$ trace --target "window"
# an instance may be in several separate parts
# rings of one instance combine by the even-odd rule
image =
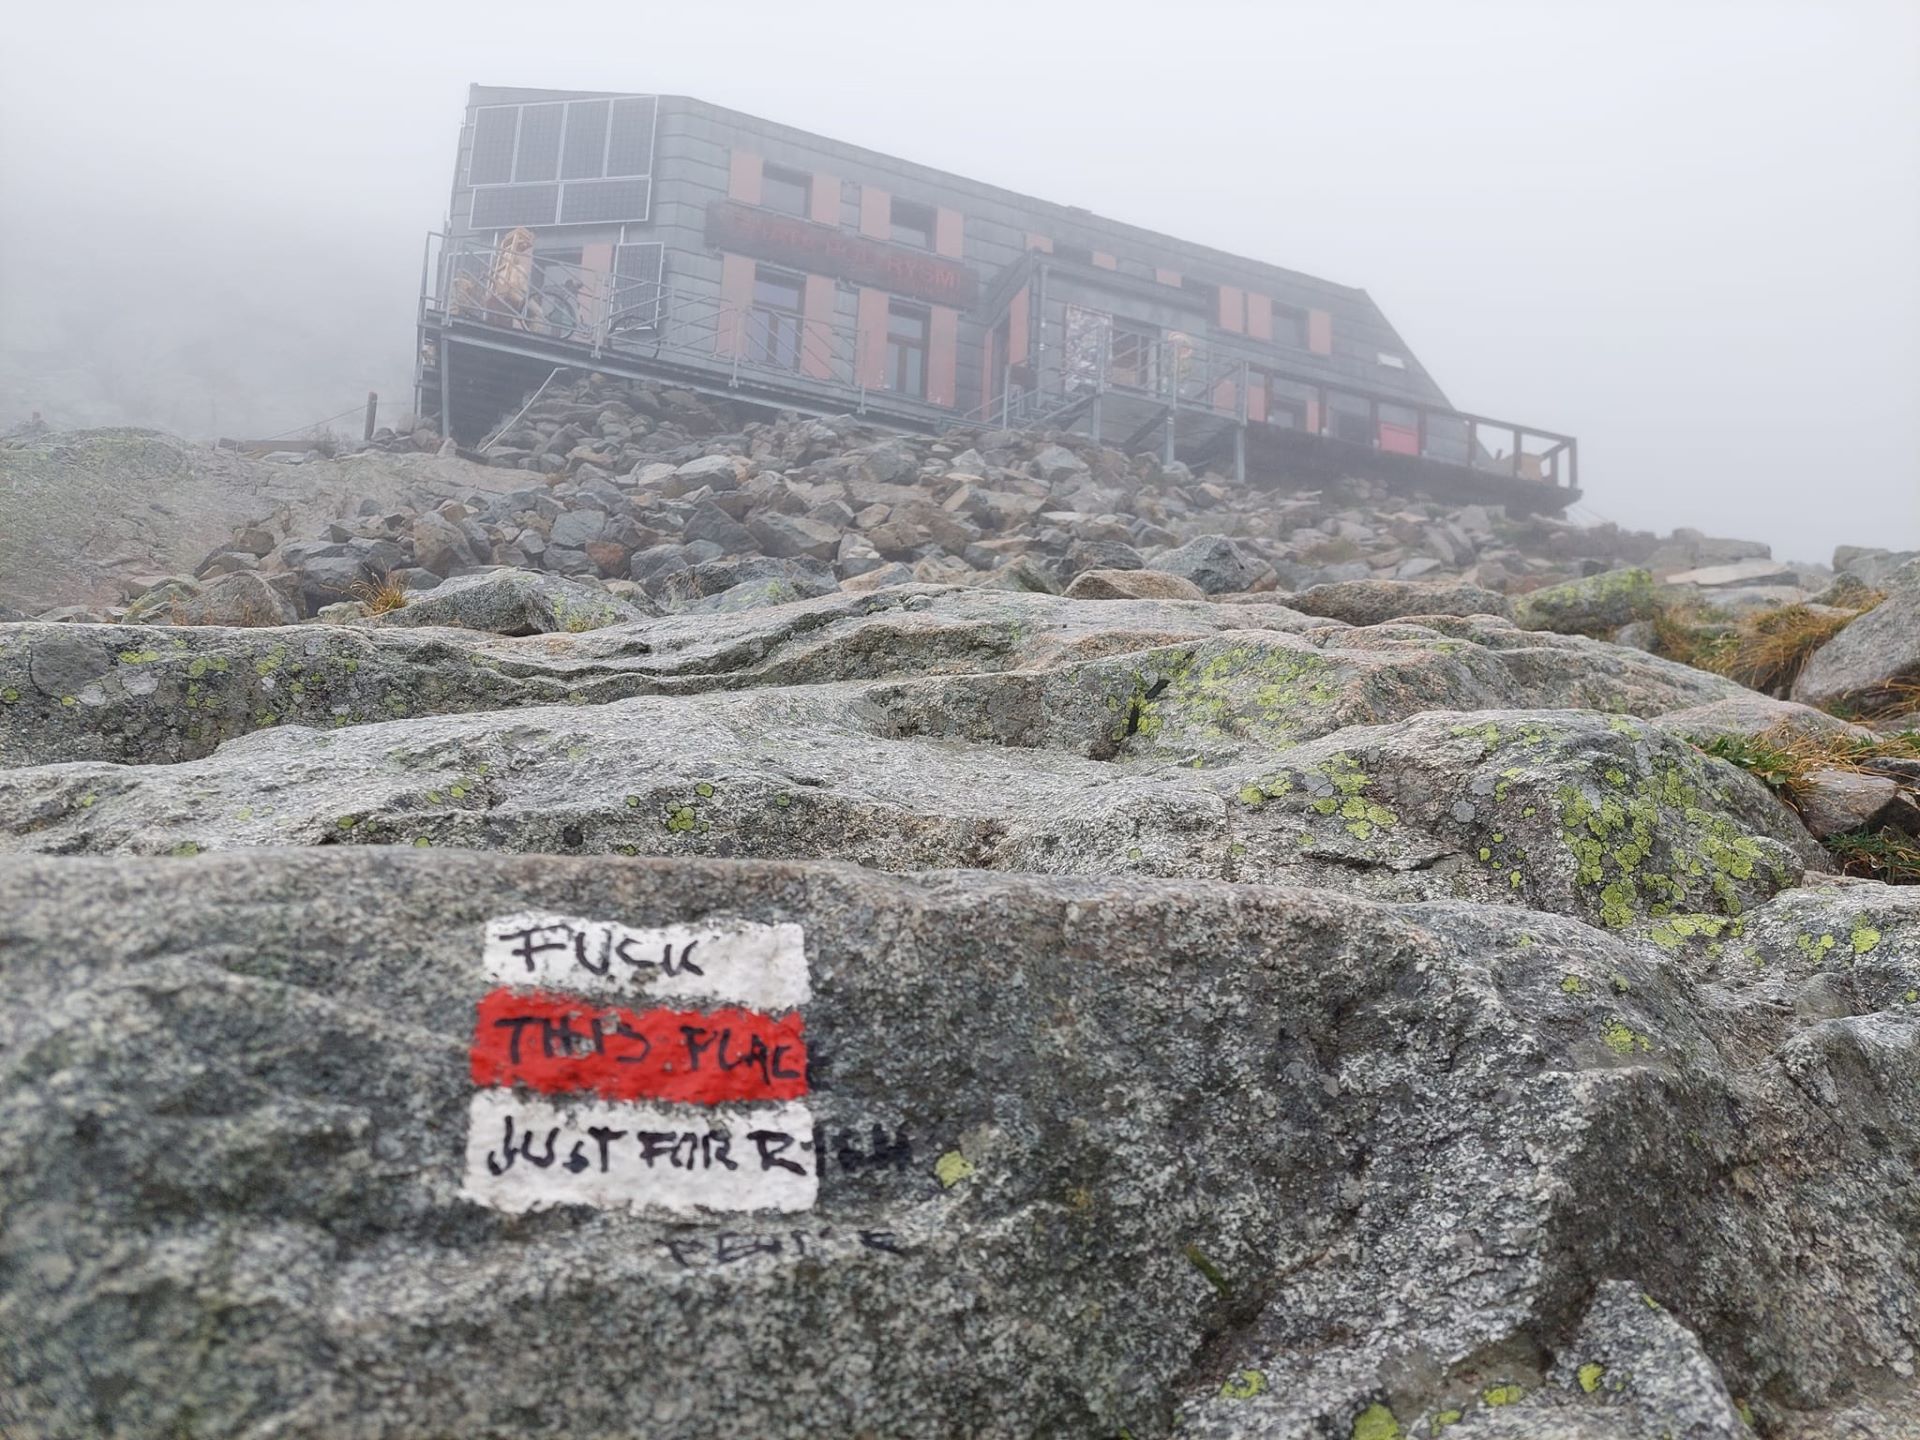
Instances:
[[[1377,442],[1377,431],[1368,401],[1362,397],[1334,391],[1328,398],[1329,415],[1325,427],[1335,438],[1371,447]]]
[[[768,166],[763,169],[760,202],[763,207],[802,218],[810,218],[812,177],[807,173]]]
[[[747,318],[746,352],[751,360],[784,369],[794,369],[798,367],[804,306],[804,276],[757,265],[755,273],[752,310]]]
[[[660,242],[630,242],[616,245],[614,267],[615,281],[611,325],[615,332],[651,329],[658,325],[663,297],[664,245]]]
[[[1266,388],[1266,423],[1280,428],[1303,429],[1307,428],[1308,406],[1314,395],[1312,388],[1298,382],[1292,382],[1271,374],[1260,376]]]
[[[1407,363],[1405,358],[1398,354],[1387,352],[1377,352],[1377,363],[1384,367],[1403,371],[1407,369]]]
[[[890,217],[891,239],[896,243],[931,251],[934,245],[935,215],[933,207],[906,200],[896,196],[891,199]]]
[[[531,259],[529,294],[525,312],[526,327],[541,332],[565,336],[574,334],[582,325],[582,300],[591,280],[582,267],[584,252],[579,247],[537,250]]]
[[[1159,339],[1157,330],[1116,318],[1112,323],[1109,374],[1109,383],[1117,387],[1147,391],[1155,390],[1157,383]]]
[[[1299,349],[1306,348],[1307,315],[1302,311],[1275,303],[1272,308],[1273,344]]]
[[[930,327],[930,311],[919,307],[902,305],[896,302],[889,305],[887,335],[886,378],[888,386],[896,392],[921,399],[926,394],[926,372]]]

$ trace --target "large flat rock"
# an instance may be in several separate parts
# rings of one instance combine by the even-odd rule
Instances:
[[[1710,979],[1704,960],[1515,907],[1381,904],[1338,893],[1205,882],[938,874],[904,880],[850,867],[343,849],[152,859],[0,859],[0,1120],[0,1429],[12,1434],[432,1436],[1020,1436],[1203,1435],[1424,1434],[1449,1410],[1490,1434],[1601,1435],[1618,1402],[1575,1378],[1601,1345],[1619,1380],[1635,1355],[1654,1424],[1739,1396],[1768,1416],[1862,1401],[1911,1355],[1916,1226],[1911,1157],[1920,1146],[1920,908],[1884,887],[1797,893],[1753,912],[1759,957],[1733,980]],[[712,1214],[565,1205],[512,1214],[468,1198],[474,1038],[488,922],[529,911],[641,926],[799,925],[804,931],[808,1065],[810,1204],[781,1213]],[[1678,1328],[1652,1331],[1593,1286],[1609,1277],[1659,1301]],[[642,1001],[667,983],[649,968],[614,997]],[[1533,1428],[1509,1431],[1497,1411],[1525,1399]]]
[[[662,617],[593,631],[506,638],[457,629],[377,630],[321,625],[261,629],[33,624],[0,625],[0,766],[82,759],[167,762],[204,756],[226,739],[282,724],[334,729],[403,717],[853,679],[1039,671],[1137,653],[1144,657],[1121,700],[1151,705],[1168,734],[1211,744],[1226,708],[1263,734],[1295,737],[1434,707],[1579,706],[1646,715],[1744,693],[1731,682],[1629,649],[1515,628],[1487,617],[1352,629],[1277,606],[1119,600],[1090,603],[1039,595],[916,586],[725,614]],[[1146,695],[1163,680],[1170,695]]]
[[[1197,767],[1182,737],[1115,734],[1116,701],[1134,682],[1130,659],[1045,672],[743,690],[372,724],[334,732],[281,728],[245,737],[201,761],[134,767],[87,762],[0,772],[0,850],[163,855],[270,845],[458,846],[530,852],[845,859],[892,871],[962,866],[1085,875],[1143,874],[1321,885],[1392,899],[1456,897],[1530,906],[1622,928],[1692,913],[1731,917],[1827,862],[1796,817],[1754,779],[1641,721],[1577,711],[1431,711],[1389,725],[1343,727],[1299,745],[1226,733],[1206,741],[1219,759]],[[1233,713],[1217,699],[1207,718],[1226,722]]]
[[[512,638],[459,628],[304,625],[260,630],[23,624],[0,635],[0,1167],[0,1434],[39,1437],[800,1437],[1484,1437],[1735,1440],[1746,1422],[1801,1440],[1911,1429],[1920,1107],[1920,895],[1837,880],[1803,823],[1760,782],[1688,741],[1767,728],[1799,711],[1643,652],[1467,612],[1349,624],[1260,601],[1100,600],[908,585],[784,605]]]

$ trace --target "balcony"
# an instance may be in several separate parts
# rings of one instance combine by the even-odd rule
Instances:
[[[913,430],[935,430],[953,419],[953,410],[884,387],[885,353],[868,354],[868,339],[849,322],[813,320],[780,307],[731,305],[708,293],[690,293],[663,279],[656,259],[650,273],[620,274],[532,254],[514,256],[486,243],[445,239],[432,235],[423,265],[419,319],[423,340],[419,409],[449,417],[448,431],[465,443],[519,398],[514,387],[554,366],[582,367],[666,381],[682,388],[815,415],[854,413]]]

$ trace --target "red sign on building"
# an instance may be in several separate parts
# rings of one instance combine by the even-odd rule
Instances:
[[[716,248],[809,273],[825,275],[907,297],[964,310],[973,306],[980,292],[977,274],[958,261],[784,214],[726,201],[709,204],[706,213],[706,239]]]

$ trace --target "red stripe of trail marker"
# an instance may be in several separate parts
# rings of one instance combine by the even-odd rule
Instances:
[[[488,993],[479,1003],[471,1060],[472,1081],[485,1086],[522,1086],[545,1093],[590,1092],[611,1100],[654,1100],[699,1103],[794,1100],[808,1094],[807,1059],[801,1016],[796,1012],[777,1017],[739,1007],[696,1012],[667,1009],[631,1010],[553,993],[525,993],[503,988]]]

